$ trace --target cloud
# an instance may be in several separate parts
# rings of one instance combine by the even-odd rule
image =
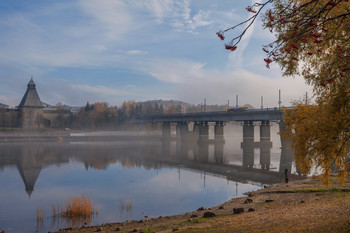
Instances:
[[[114,88],[110,88],[105,86],[100,85],[94,86],[84,84],[80,85],[76,85],[72,84],[73,85],[69,85],[73,88],[72,89],[89,93],[95,94],[99,94],[103,93],[104,95],[121,96],[130,95],[131,93],[126,91],[122,91]]]
[[[188,20],[188,28],[191,28],[189,29],[194,30],[199,27],[202,27],[211,25],[213,22],[209,20],[209,18],[210,14],[207,12],[202,11],[204,10],[200,10],[197,14],[192,17],[192,20]]]
[[[127,31],[131,21],[131,17],[127,8],[127,5],[121,0],[97,0],[99,1],[91,0],[80,0],[79,3],[83,11],[98,21],[99,21],[98,26],[105,29],[105,34],[109,40],[113,40],[118,39]]]
[[[73,106],[82,106],[86,104],[86,102],[94,103],[95,102],[106,102],[112,105],[117,105],[121,104],[123,100],[135,96],[135,87],[129,86],[120,86],[117,88],[112,85],[108,86],[99,84],[95,85],[87,84],[73,84],[68,81],[58,78],[48,79],[44,77],[34,78],[34,80],[37,85],[37,90],[40,97],[41,101],[54,105],[59,102],[65,104]],[[19,96],[22,97],[25,91],[24,87],[21,94],[20,92]]]
[[[163,82],[176,84],[174,90],[171,94],[176,99],[191,103],[201,103],[205,97],[208,104],[226,104],[227,100],[231,99],[232,103],[237,93],[242,105],[248,103],[256,107],[260,107],[260,97],[263,96],[266,107],[276,107],[278,99],[278,90],[282,90],[282,101],[284,106],[289,106],[291,101],[298,99],[306,92],[312,93],[311,87],[307,86],[302,78],[287,78],[283,77],[279,78],[273,78],[247,71],[243,69],[237,70],[222,70],[206,68],[205,64],[187,60],[178,60],[173,59],[154,62],[150,69],[150,75]]]
[[[190,16],[191,9],[190,8],[190,1],[188,0],[180,0],[176,1],[172,0],[152,0],[145,2],[145,4],[155,17],[157,22],[159,23],[163,23],[166,19],[171,19],[175,21],[180,20],[189,20]]]
[[[130,50],[126,52],[126,53],[130,55],[134,55],[147,54],[147,52],[146,51],[136,50]]]
[[[84,1],[51,3],[47,2],[43,4],[38,5],[31,10],[27,9],[23,11],[11,11],[11,9],[5,14],[1,13],[0,18],[0,30],[4,32],[0,37],[0,43],[2,44],[0,56],[0,63],[5,64],[16,64],[25,66],[46,67],[74,67],[99,66],[111,64],[116,64],[116,60],[118,56],[124,54],[119,50],[111,50],[111,47],[122,46],[124,37],[129,30],[131,22],[131,17],[129,13],[128,5],[121,1],[99,0],[101,1],[85,0]]]
[[[154,17],[157,23],[161,24],[164,23],[171,25],[174,29],[189,31],[193,31],[200,27],[208,26],[212,24],[212,20],[209,20],[211,14],[200,9],[195,15],[191,16],[191,0],[151,0],[146,2],[145,1],[145,5]]]
[[[164,82],[176,84],[179,83],[186,83],[192,79],[199,79],[204,77],[202,67],[203,69],[204,64],[199,63],[188,60],[170,59],[166,59],[162,60],[157,60],[150,64],[150,67],[145,68],[148,70],[149,74],[161,81]]]

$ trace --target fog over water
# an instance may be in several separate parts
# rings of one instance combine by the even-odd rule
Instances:
[[[286,167],[294,174],[293,161],[290,151],[282,149],[277,124],[271,125],[271,147],[265,149],[259,144],[247,149],[242,142],[242,126],[236,123],[228,123],[225,127],[225,143],[220,145],[210,142],[205,145],[186,145],[174,140],[166,143],[162,141],[159,132],[145,132],[139,131],[127,134],[122,132],[92,133],[86,135],[86,140],[76,140],[57,142],[9,142],[0,142],[0,218],[0,228],[8,232],[44,232],[57,230],[75,224],[76,226],[133,220],[178,214],[193,211],[201,207],[209,208],[229,200],[234,197],[241,196],[246,192],[258,189],[264,185],[282,182],[284,177],[283,172]],[[74,222],[59,216],[53,217],[52,206],[58,203],[63,206],[68,197],[84,195],[90,197],[99,213],[84,220]],[[43,210],[43,221],[37,221],[37,209]],[[259,142],[259,127],[255,127],[254,141]],[[209,126],[209,139],[214,139],[213,126]],[[109,140],[97,140],[98,136],[107,135]],[[121,140],[123,134],[127,135],[125,140]]]

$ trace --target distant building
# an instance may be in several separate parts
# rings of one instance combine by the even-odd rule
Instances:
[[[153,104],[154,105],[158,105],[159,108],[162,108],[164,113],[187,113],[190,106],[190,104],[181,101],[173,100],[165,100],[159,99],[161,100],[154,100],[143,102],[143,104],[149,102]]]
[[[8,108],[9,106],[5,104],[0,103],[0,108]]]
[[[63,111],[67,111],[69,112],[74,116],[78,114],[82,108],[83,107],[78,107],[65,105],[61,105],[60,104],[59,109],[65,110]]]

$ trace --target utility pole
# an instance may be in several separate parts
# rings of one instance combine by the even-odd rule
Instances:
[[[261,96],[261,109],[263,109],[263,96]]]
[[[281,91],[279,88],[279,101],[278,102],[279,106],[279,110],[281,107],[281,102],[282,104],[281,97]]]
[[[227,103],[227,107],[228,109],[230,105],[229,104],[229,99]]]
[[[306,91],[306,95],[305,99],[306,99],[305,103],[308,104],[308,93]]]
[[[206,98],[204,98],[204,112],[206,112]]]
[[[236,108],[238,108],[238,94],[236,94]]]

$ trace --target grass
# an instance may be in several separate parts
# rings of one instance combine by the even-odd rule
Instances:
[[[60,204],[59,203],[51,205],[53,217],[54,221],[56,221],[56,217],[63,217],[67,224],[75,226],[85,224],[87,224],[91,222],[95,214],[98,214],[98,212],[91,200],[88,196],[80,195],[82,196],[77,196],[69,197],[66,202],[64,206],[60,206]]]
[[[37,222],[43,222],[44,217],[44,213],[43,209],[39,208],[37,208],[36,213],[37,214],[36,217]]]
[[[142,233],[155,233],[156,231],[156,230],[150,227],[149,228],[145,228],[140,230],[139,232]]]
[[[125,208],[128,213],[132,208],[133,206],[132,207],[132,203],[131,199],[127,198],[125,201],[123,197],[120,198],[121,208],[122,212],[124,212]]]
[[[44,221],[44,210],[40,208],[37,208],[36,211],[36,223],[37,229],[39,229],[43,227]]]
[[[65,208],[60,213],[69,218],[73,218],[83,216],[88,216],[92,215],[97,214],[97,209],[96,211],[95,206],[91,201],[89,197],[82,195],[81,196],[71,197],[67,200]]]
[[[197,218],[193,220],[193,223],[201,223],[206,222],[209,220],[206,218]]]

